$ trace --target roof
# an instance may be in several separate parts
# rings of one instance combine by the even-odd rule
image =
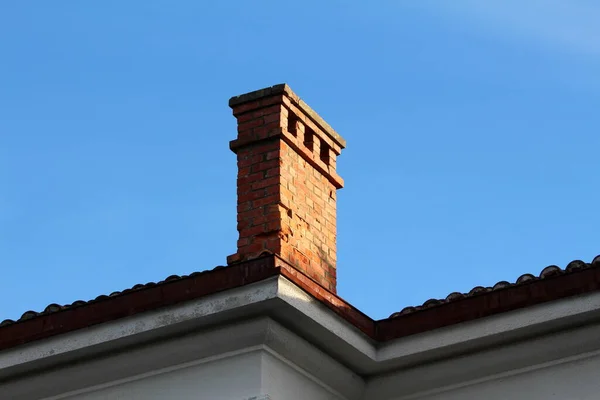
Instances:
[[[399,312],[393,313],[389,318],[395,318],[431,307],[460,300],[466,298],[486,293],[537,281],[551,277],[563,275],[580,270],[589,268],[593,265],[600,265],[600,254],[589,264],[579,260],[575,260],[571,262],[563,269],[555,265],[548,266],[541,271],[538,276],[528,273],[522,275],[513,283],[506,281],[500,281],[490,287],[476,286],[467,293],[455,292],[451,293],[443,299],[430,299],[421,305],[417,306],[410,306],[406,307]]]
[[[487,316],[594,291],[600,290],[600,255],[589,264],[578,260],[570,262],[564,269],[554,266],[545,267],[538,276],[527,274],[521,276],[513,283],[502,281],[491,287],[475,287],[468,293],[452,293],[444,299],[431,299],[419,306],[405,308],[386,319],[374,321],[337,295],[328,291],[275,255],[267,254],[259,258],[225,267],[219,266],[213,269],[184,276],[173,275],[157,283],[138,284],[129,289],[100,296],[88,301],[79,301],[66,305],[50,304],[42,312],[27,311],[17,321],[5,320],[0,323],[0,350],[56,335],[129,316],[257,282],[275,276],[282,276],[290,280],[372,339],[379,341],[385,341]]]

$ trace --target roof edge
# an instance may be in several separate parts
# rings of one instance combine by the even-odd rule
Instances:
[[[20,320],[0,325],[0,351],[38,340],[123,318],[205,296],[255,283],[280,274],[279,267],[275,267],[275,259],[270,255],[232,266],[222,267],[182,277],[172,276],[157,284],[135,285],[140,287],[113,293],[109,296],[100,296],[88,302],[79,301],[54,311],[48,307],[41,313],[27,312]]]
[[[4,321],[0,327],[0,351],[38,340],[191,300],[258,282],[274,276],[283,276],[370,338],[380,343],[452,325],[547,302],[575,296],[600,290],[600,263],[598,258],[589,264],[578,262],[560,273],[554,268],[550,269],[538,279],[477,294],[454,301],[433,305],[413,312],[397,315],[391,318],[376,321],[366,315],[336,294],[329,291],[275,255],[269,254],[255,259],[182,277],[172,276],[157,284],[137,285],[133,288],[106,296],[101,296],[88,302],[76,302],[68,306],[51,305],[42,313],[27,312],[19,321]]]
[[[376,322],[377,329],[376,336],[379,341],[386,341],[485,317],[592,292],[600,291],[600,257],[596,257],[590,264],[578,260],[571,262],[567,268],[563,270],[556,266],[545,267],[538,279],[526,273],[527,279],[521,280],[514,284],[508,284],[488,290],[473,291],[468,295],[448,301],[427,302],[425,306],[406,312],[395,313],[388,318]]]

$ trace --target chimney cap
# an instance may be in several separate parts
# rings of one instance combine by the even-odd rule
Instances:
[[[344,139],[305,102],[297,95],[296,95],[286,83],[283,83],[229,98],[229,107],[234,108],[245,103],[252,102],[273,96],[284,95],[290,99],[297,107],[305,113],[307,117],[320,127],[326,135],[330,137],[333,141],[343,149],[346,147],[346,140]]]

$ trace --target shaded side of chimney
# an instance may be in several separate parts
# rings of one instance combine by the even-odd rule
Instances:
[[[345,141],[319,116],[286,85],[282,84],[231,98],[229,104],[238,123],[238,138],[229,143],[231,150],[237,154],[238,169],[237,186],[238,203],[237,226],[239,234],[236,253],[228,257],[227,262],[231,264],[255,258],[266,252],[274,253],[330,291],[336,293],[336,190],[343,187],[343,180],[336,174],[336,160],[345,146]]]

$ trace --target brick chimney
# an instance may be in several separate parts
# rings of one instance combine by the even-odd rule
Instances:
[[[238,206],[238,233],[237,253],[228,257],[227,262],[231,264],[255,258],[266,252],[274,253],[333,293],[336,293],[336,190],[343,187],[343,180],[336,174],[336,158],[345,146],[345,141],[318,115],[285,84],[274,86],[231,98],[229,104],[238,123],[238,138],[230,142],[230,149],[237,154],[238,172],[237,184]]]

